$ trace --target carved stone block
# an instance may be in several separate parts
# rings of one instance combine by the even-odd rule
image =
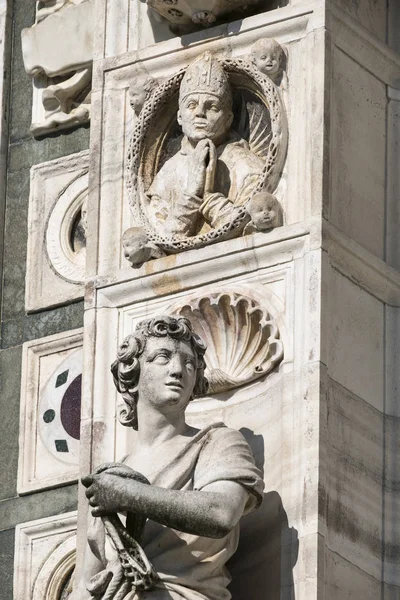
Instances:
[[[186,25],[191,23],[205,27],[210,25],[215,22],[218,17],[224,17],[235,11],[248,8],[249,6],[258,4],[260,0],[249,0],[244,4],[239,0],[204,0],[200,1],[196,0],[191,0],[187,1],[181,0],[147,0],[147,4],[155,10],[171,23],[175,25]]]
[[[31,131],[36,135],[41,135],[54,130],[68,128],[90,120],[90,103],[93,51],[93,25],[92,4],[91,0],[77,0],[73,3],[62,1],[46,6],[39,7],[36,24],[23,30],[21,35],[23,56],[26,72],[33,77],[34,90]]]
[[[82,329],[60,334],[25,343],[23,349],[23,361],[21,391],[20,430],[20,445],[18,483],[18,492],[23,493],[75,480],[78,474],[78,460],[80,429],[81,383],[82,375]]]
[[[57,515],[20,524],[16,528],[14,579],[14,600],[47,600],[64,599],[63,593],[75,564],[77,516],[75,511],[62,515]]]
[[[86,248],[86,203],[88,184],[88,151],[75,154],[32,167],[28,228],[26,308],[28,312],[82,297],[85,274]]]
[[[274,68],[265,75],[265,64],[261,71],[256,64],[246,58],[221,60],[206,51],[187,67],[149,91],[142,85],[145,102],[137,120],[128,152],[127,167],[127,185],[136,231],[124,236],[130,248],[125,253],[132,266],[139,267],[147,260],[158,257],[157,252],[169,254],[203,246],[254,231],[266,231],[282,224],[282,207],[272,194],[279,184],[286,155],[287,139],[286,115],[279,89],[272,79],[282,73],[284,52],[279,44],[273,40],[270,60]],[[251,219],[252,229],[244,230]]]

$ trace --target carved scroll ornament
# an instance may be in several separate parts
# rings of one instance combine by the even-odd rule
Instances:
[[[251,219],[247,206],[252,197],[259,193],[267,194],[263,201],[267,204],[279,181],[286,155],[287,139],[286,117],[279,90],[270,77],[261,72],[254,62],[244,59],[216,59],[208,52],[149,93],[137,120],[130,143],[127,160],[127,187],[135,224],[148,246],[147,257],[154,257],[154,246],[166,254],[203,246],[241,235]],[[274,206],[279,215],[270,224],[254,230],[265,230],[282,224],[281,208]],[[131,259],[132,266],[140,266],[145,260]],[[137,245],[133,238],[131,246]]]

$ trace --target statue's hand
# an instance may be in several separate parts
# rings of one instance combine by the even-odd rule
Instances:
[[[184,191],[191,197],[203,197],[206,179],[206,174],[210,150],[209,146],[210,140],[206,139],[199,142],[194,150],[191,158],[190,171],[187,189]]]
[[[209,150],[208,159],[208,163],[206,169],[206,173],[204,189],[204,195],[214,192],[215,179],[217,164],[217,153],[216,148],[214,144],[211,140],[208,140]]]
[[[105,463],[101,465],[95,469],[94,474],[98,474],[106,471],[111,474],[120,475],[118,476],[129,478],[148,484],[149,482],[146,477],[141,474],[140,472],[136,471],[124,463],[119,463],[111,462],[109,463]]]
[[[129,504],[127,489],[132,487],[134,480],[116,472],[116,467],[113,473],[106,471],[96,472],[81,479],[82,483],[86,488],[86,495],[92,508],[92,515],[96,517],[107,515],[118,512],[122,512],[126,511]]]

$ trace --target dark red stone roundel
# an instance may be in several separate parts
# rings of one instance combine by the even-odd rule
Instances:
[[[81,403],[81,395],[82,375],[78,375],[71,383],[65,393],[62,399],[60,415],[62,424],[67,433],[74,439],[79,440],[80,438]]]

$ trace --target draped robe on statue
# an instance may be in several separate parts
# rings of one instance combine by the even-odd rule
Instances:
[[[239,524],[225,537],[220,539],[208,538],[181,532],[149,520],[146,525],[142,546],[160,578],[154,590],[137,594],[131,592],[124,596],[124,600],[228,600],[232,597],[227,589],[230,577],[225,565],[237,548],[239,537]],[[167,456],[165,464],[154,465],[154,471],[146,474],[151,484],[160,487],[177,490],[202,490],[205,486],[218,481],[234,481],[245,487],[249,494],[245,510],[245,514],[256,508],[262,499],[263,482],[249,446],[240,432],[228,428],[222,423],[215,423],[198,432],[174,458]],[[111,562],[116,556],[107,540],[106,545],[106,556]]]
[[[193,150],[186,137],[183,138],[180,151],[169,159],[163,165],[146,194],[150,198],[149,215],[155,227],[161,227],[163,232],[170,235],[183,236],[192,236],[197,234],[205,221],[215,228],[220,226],[228,220],[234,206],[243,206],[250,197],[255,188],[263,168],[263,161],[250,150],[248,143],[232,131],[226,142],[217,147],[217,162],[214,192],[207,194],[205,198],[190,197],[184,192],[188,187],[188,181],[192,174],[191,156]]]

